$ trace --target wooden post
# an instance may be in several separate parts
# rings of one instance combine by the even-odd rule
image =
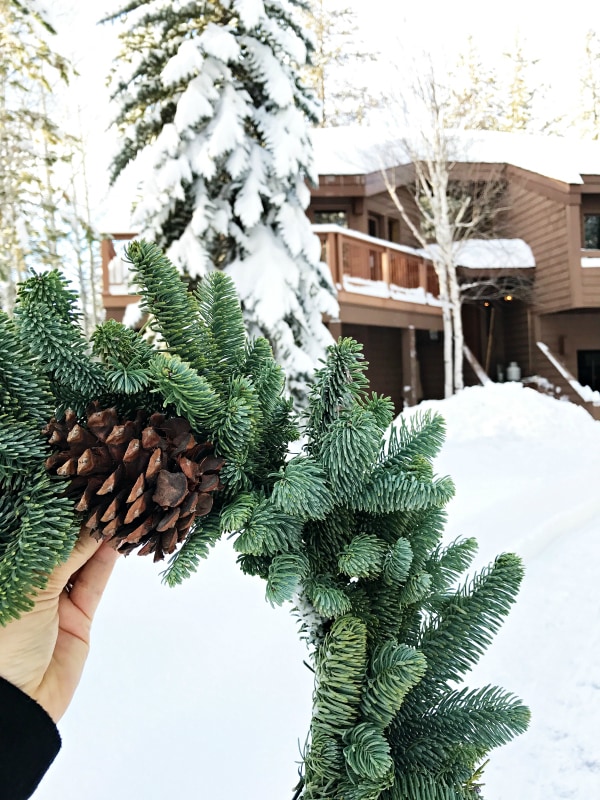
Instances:
[[[325,246],[325,255],[326,261],[330,269],[334,283],[338,282],[338,274],[337,251],[335,245],[335,233],[329,233],[326,235]]]
[[[494,338],[495,316],[495,307],[492,306],[490,317],[490,323],[488,332],[488,336],[484,369],[488,376],[490,372],[492,353]]]
[[[427,295],[428,287],[428,277],[427,262],[422,258],[419,263],[419,286],[424,289],[424,291]]]
[[[386,283],[389,289],[390,281],[390,256],[389,249],[385,248],[381,254],[381,273],[382,271],[381,279]]]
[[[402,343],[402,365],[403,387],[404,407],[416,406],[418,400],[419,376],[416,343],[416,333],[414,325],[409,325],[408,328],[401,329]]]
[[[343,240],[341,234],[334,234],[336,242],[336,247],[337,275],[337,282],[341,285],[343,285],[343,276],[345,271],[344,267],[343,246]]]

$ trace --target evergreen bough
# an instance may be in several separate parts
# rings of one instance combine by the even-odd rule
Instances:
[[[216,455],[226,460],[220,476],[223,485],[210,512],[196,523],[163,572],[166,583],[173,586],[191,575],[221,535],[233,535],[241,570],[266,580],[266,598],[274,605],[292,601],[313,659],[315,678],[312,722],[295,797],[305,800],[465,800],[479,796],[480,768],[490,750],[525,730],[530,713],[516,697],[493,686],[470,692],[459,684],[484,651],[513,603],[523,575],[520,559],[507,553],[461,587],[455,583],[471,562],[477,546],[472,539],[441,546],[445,505],[455,491],[451,480],[433,475],[432,460],[443,442],[443,419],[427,413],[390,429],[394,412],[390,401],[369,392],[360,344],[346,338],[331,347],[312,388],[301,453],[288,459],[288,445],[300,435],[290,402],[284,395],[284,376],[265,340],[247,341],[231,279],[214,271],[191,293],[156,246],[141,241],[130,244],[128,254],[158,346],[112,320],[102,324],[88,343],[79,328],[74,296],[57,270],[35,275],[21,286],[14,320],[0,313],[0,622],[4,624],[28,609],[51,569],[69,555],[82,520],[64,494],[65,482],[47,474],[44,465],[50,447],[39,432],[49,418],[73,408],[81,418],[91,401],[116,408],[125,417],[140,409],[187,417],[200,441],[213,441]]]

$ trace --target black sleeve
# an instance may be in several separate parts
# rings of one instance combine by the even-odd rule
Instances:
[[[31,796],[60,749],[61,741],[57,728],[52,720],[39,704],[4,679],[0,678],[0,799],[5,800],[25,800]]]

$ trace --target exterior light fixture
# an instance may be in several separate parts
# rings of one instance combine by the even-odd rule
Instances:
[[[509,302],[513,300],[513,296],[509,294],[507,294],[504,298],[505,301]]]

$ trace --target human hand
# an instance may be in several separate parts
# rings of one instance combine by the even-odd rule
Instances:
[[[91,622],[118,556],[117,550],[105,543],[101,544],[85,533],[77,542],[68,560],[55,568],[45,589],[38,592],[33,609],[0,629],[0,675],[38,702],[56,723],[67,709],[80,679],[89,649]]]

